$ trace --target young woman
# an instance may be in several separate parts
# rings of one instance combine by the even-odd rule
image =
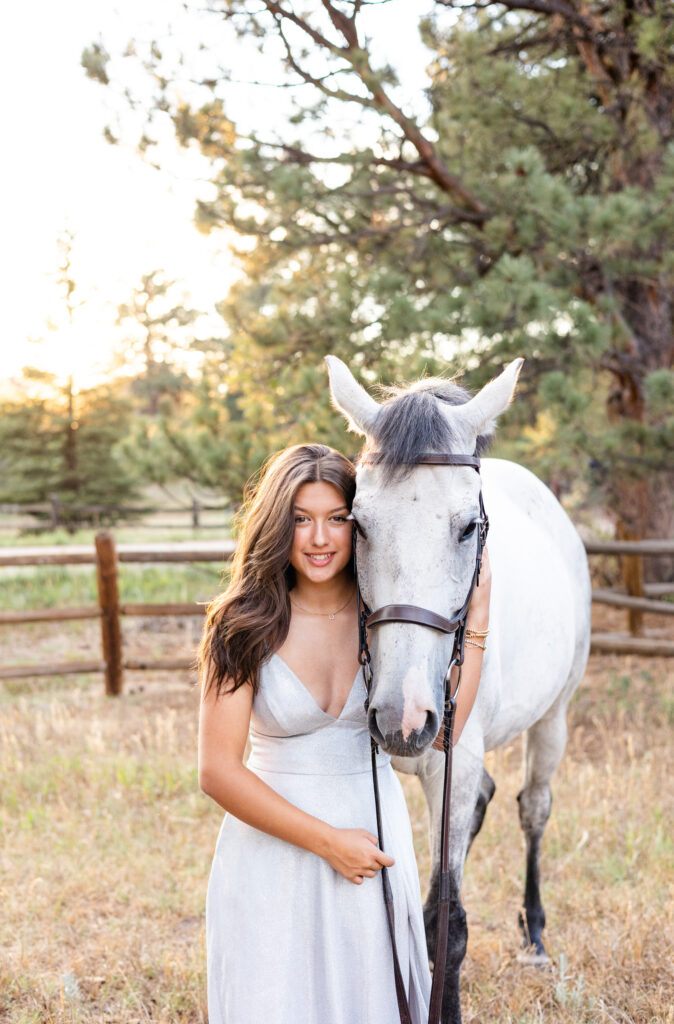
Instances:
[[[387,756],[380,752],[378,761],[386,853],[378,848],[370,766],[370,745],[364,709],[365,687],[358,661],[358,609],[352,567],[352,524],[348,518],[355,489],[355,468],[341,453],[322,445],[297,445],[273,457],[248,501],[229,588],[210,606],[200,651],[203,686],[200,720],[199,777],[201,789],[227,811],[218,839],[206,898],[209,1024],[395,1024],[399,1017],[379,870],[388,865],[394,897],[398,953],[415,1024],[426,1021],[430,982],[416,862],[404,796]],[[469,647],[466,656],[455,731],[457,738],[472,706],[480,675],[481,648]],[[469,624],[484,630],[488,615],[489,575],[486,563],[472,603]],[[243,760],[249,736],[251,747],[247,763]]]

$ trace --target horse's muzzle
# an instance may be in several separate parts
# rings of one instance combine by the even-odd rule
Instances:
[[[425,725],[420,729],[413,729],[405,739],[401,728],[390,730],[385,727],[381,728],[378,719],[378,708],[371,706],[368,711],[368,727],[371,735],[382,750],[389,754],[404,757],[416,757],[425,751],[432,743],[438,733],[439,725],[439,719],[437,713],[433,711],[427,712]],[[386,717],[381,715],[382,720]]]

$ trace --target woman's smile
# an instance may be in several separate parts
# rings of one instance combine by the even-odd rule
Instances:
[[[306,556],[311,563],[318,566],[322,566],[328,564],[333,558],[336,552],[321,553],[306,553]]]

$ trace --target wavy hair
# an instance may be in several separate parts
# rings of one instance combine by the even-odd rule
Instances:
[[[286,639],[290,623],[290,591],[295,583],[295,571],[290,564],[294,532],[294,502],[298,489],[305,484],[323,481],[332,484],[343,493],[346,505],[350,510],[355,492],[355,468],[349,460],[335,449],[319,444],[301,444],[289,447],[269,458],[257,478],[253,478],[244,491],[244,503],[237,519],[239,534],[229,585],[209,606],[198,654],[203,697],[214,685],[218,696],[225,690],[229,693],[248,681],[257,693],[259,668]]]

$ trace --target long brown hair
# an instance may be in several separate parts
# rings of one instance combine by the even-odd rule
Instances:
[[[334,485],[343,493],[346,505],[350,510],[355,492],[355,468],[349,460],[335,449],[319,444],[300,444],[285,449],[267,460],[258,479],[253,479],[244,492],[244,503],[238,517],[240,532],[229,585],[209,606],[198,654],[204,696],[214,684],[217,696],[225,689],[229,692],[249,681],[257,693],[259,668],[286,639],[290,621],[290,592],[295,582],[295,572],[290,563],[294,531],[294,503],[297,490],[305,484],[323,481]]]

